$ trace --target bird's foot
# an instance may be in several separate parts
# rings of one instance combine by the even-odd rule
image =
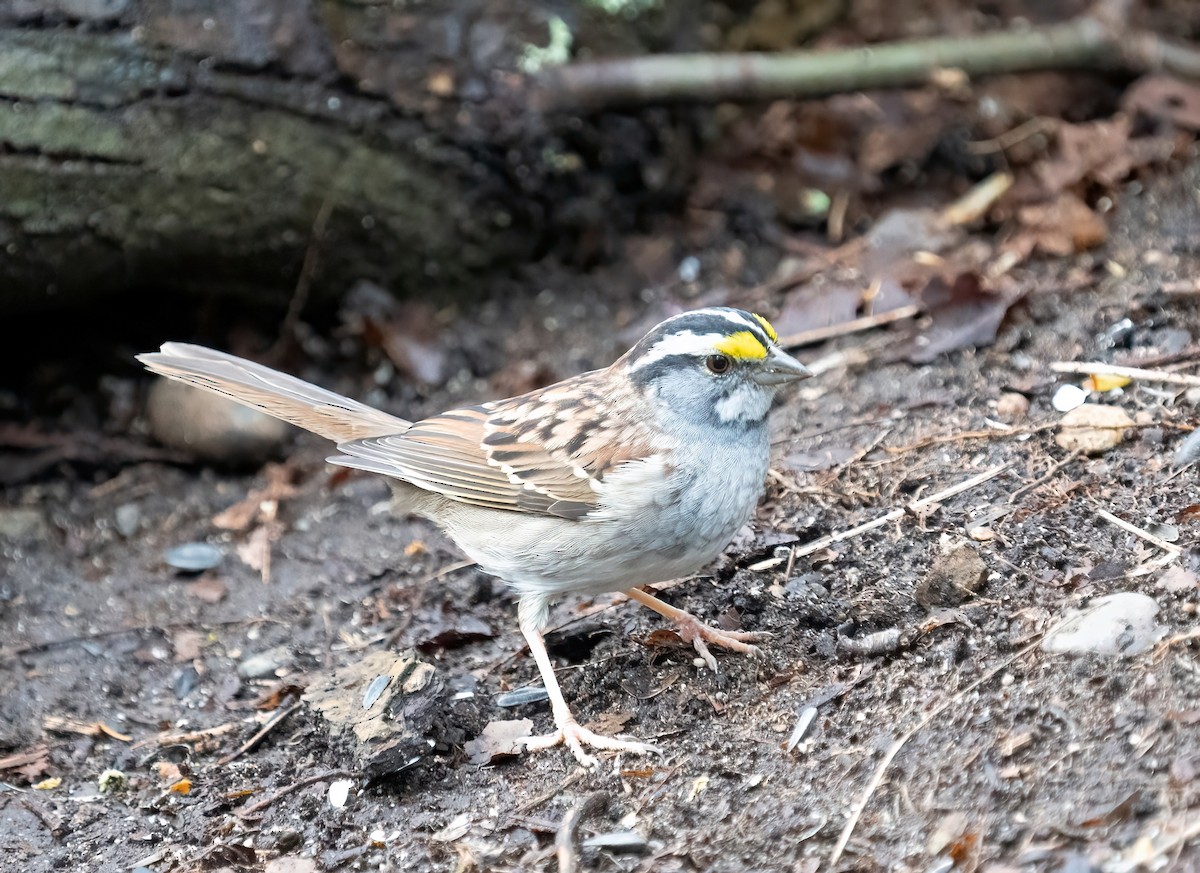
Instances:
[[[585,746],[601,750],[626,752],[636,754],[660,754],[660,750],[654,745],[602,735],[581,726],[573,719],[568,719],[561,722],[557,730],[547,734],[532,736],[521,741],[528,752],[539,751],[562,744],[569,748],[581,765],[590,769],[599,765],[599,761],[584,750]]]
[[[734,651],[750,655],[758,655],[760,650],[750,643],[767,639],[771,634],[764,632],[727,631],[709,626],[690,614],[685,618],[674,618],[681,638],[686,642],[690,642],[711,671],[717,672],[717,662],[707,647],[709,643]]]

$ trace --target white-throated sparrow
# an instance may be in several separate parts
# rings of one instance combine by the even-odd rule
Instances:
[[[156,373],[214,391],[335,441],[340,453],[330,463],[391,476],[401,509],[435,521],[483,569],[509,583],[519,593],[518,620],[548,691],[557,730],[526,740],[530,750],[566,743],[582,764],[594,763],[583,747],[651,752],[646,744],[599,735],[578,725],[562,695],[542,638],[550,600],[561,592],[622,592],[675,622],[713,670],[716,665],[705,643],[751,653],[754,634],[721,631],[633,586],[685,577],[717,557],[751,515],[763,490],[769,451],[767,416],[777,387],[811,374],[778,346],[774,328],[761,316],[730,308],[708,308],[680,314],[659,324],[614,364],[520,396],[457,409],[413,423],[249,361],[194,345],[171,343],[138,359]]]

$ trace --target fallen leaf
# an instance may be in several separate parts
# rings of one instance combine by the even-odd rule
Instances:
[[[1088,376],[1084,381],[1084,388],[1090,391],[1102,393],[1126,386],[1131,383],[1132,379],[1126,376],[1120,376],[1108,374],[1093,374]]]
[[[1200,131],[1200,87],[1192,82],[1166,75],[1146,75],[1126,88],[1123,98],[1123,106],[1128,111],[1138,113],[1148,117],[1168,122],[1189,131]]]
[[[1165,570],[1157,583],[1157,587],[1174,594],[1190,591],[1200,587],[1200,575],[1179,565],[1173,565]]]
[[[171,640],[175,661],[182,662],[195,660],[201,656],[203,643],[206,637],[202,632],[192,629],[175,629],[171,635]]]
[[[204,603],[213,604],[219,603],[226,596],[228,589],[224,582],[214,577],[204,577],[188,584],[185,588],[187,595]]]
[[[244,543],[238,545],[236,551],[240,559],[252,569],[259,572],[264,583],[268,583],[270,579],[271,557],[271,543],[274,537],[272,536],[274,525],[264,524],[255,528]]]
[[[899,353],[904,359],[916,364],[929,363],[942,355],[965,348],[987,346],[994,342],[998,331],[1008,311],[1022,297],[1021,293],[1001,294],[991,293],[984,288],[979,276],[974,273],[959,274],[951,284],[936,276],[921,293],[931,323],[929,327],[901,345]]]
[[[191,790],[192,784],[191,780],[187,778],[183,778],[173,784],[169,787],[169,791],[180,794],[185,795],[189,794]]]
[[[1006,251],[1015,251],[1023,257],[1035,251],[1054,256],[1065,256],[1088,250],[1104,243],[1107,237],[1107,228],[1103,220],[1076,195],[1069,192],[1062,192],[1051,202],[1021,207],[1016,214],[1022,230],[1004,246]]]
[[[48,746],[40,745],[26,751],[0,758],[0,772],[8,772],[18,774],[30,783],[48,771],[50,762]]]
[[[58,777],[51,777],[43,780],[31,786],[36,790],[52,790],[59,787],[62,783],[62,779]]]
[[[516,720],[494,721],[488,723],[476,739],[469,741],[463,746],[469,757],[470,763],[481,766],[520,755],[525,750],[524,741],[528,739],[532,733],[533,723],[529,718]]]
[[[167,761],[159,761],[154,764],[154,768],[160,780],[167,783],[172,783],[177,782],[184,777],[178,765]]]
[[[213,524],[223,529],[241,531],[247,530],[256,519],[269,520],[260,516],[275,517],[279,502],[295,495],[297,491],[293,484],[295,473],[287,464],[272,463],[265,466],[263,470],[266,481],[263,487],[251,490],[245,497],[213,518]]]
[[[1056,444],[1069,451],[1078,451],[1091,456],[1100,455],[1124,442],[1126,430],[1135,424],[1123,409],[1107,405],[1085,403],[1066,413],[1060,421],[1058,433],[1055,438]]]
[[[623,732],[626,726],[633,718],[633,713],[608,710],[604,712],[597,718],[588,723],[587,728],[599,734],[612,736]]]
[[[488,624],[479,619],[469,615],[462,615],[454,618],[453,622],[442,626],[427,635],[415,645],[417,649],[426,653],[457,648],[494,637],[494,631]]]

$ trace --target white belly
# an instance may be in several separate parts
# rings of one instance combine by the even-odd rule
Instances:
[[[675,470],[664,478],[662,465],[643,461],[620,468],[606,478],[603,508],[576,522],[525,513],[498,511],[461,503],[443,504],[432,516],[482,569],[505,580],[520,593],[550,595],[571,591],[599,593],[678,578],[695,572],[717,557],[751,516],[761,494],[767,466],[767,445],[764,437],[760,451],[708,452],[701,467]]]

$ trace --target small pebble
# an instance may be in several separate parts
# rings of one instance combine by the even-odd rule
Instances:
[[[1080,406],[1087,401],[1088,393],[1078,386],[1073,384],[1063,384],[1056,392],[1052,400],[1053,407],[1060,412],[1067,412]]]
[[[328,791],[328,796],[331,806],[338,809],[343,808],[346,804],[352,783],[350,780],[337,780],[330,784]]]
[[[204,543],[187,543],[169,549],[164,556],[166,563],[173,568],[187,573],[198,573],[216,567],[221,563],[223,556],[222,550],[217,547]]]
[[[1114,656],[1132,656],[1148,651],[1166,632],[1156,621],[1159,605],[1149,596],[1134,592],[1123,592],[1094,599],[1084,610],[1073,610],[1048,632],[1041,645],[1043,651],[1055,653],[1091,653]]]
[[[688,284],[695,282],[699,278],[701,267],[700,260],[694,256],[688,256],[683,259],[680,264],[678,270],[678,274],[681,281]]]
[[[1030,401],[1025,395],[1015,392],[1005,392],[997,399],[996,412],[999,417],[1005,420],[1023,419],[1030,409]]]
[[[120,535],[127,539],[137,533],[141,524],[141,512],[138,505],[131,503],[122,505],[116,509],[114,516],[115,526]]]
[[[246,657],[240,662],[237,668],[238,675],[246,679],[269,679],[277,677],[277,670],[288,659],[288,654],[285,649],[278,648]]]
[[[220,395],[161,378],[153,386],[148,396],[146,412],[154,437],[164,445],[181,450],[201,459],[231,465],[256,465],[279,456],[285,442],[293,431],[292,426]]]

